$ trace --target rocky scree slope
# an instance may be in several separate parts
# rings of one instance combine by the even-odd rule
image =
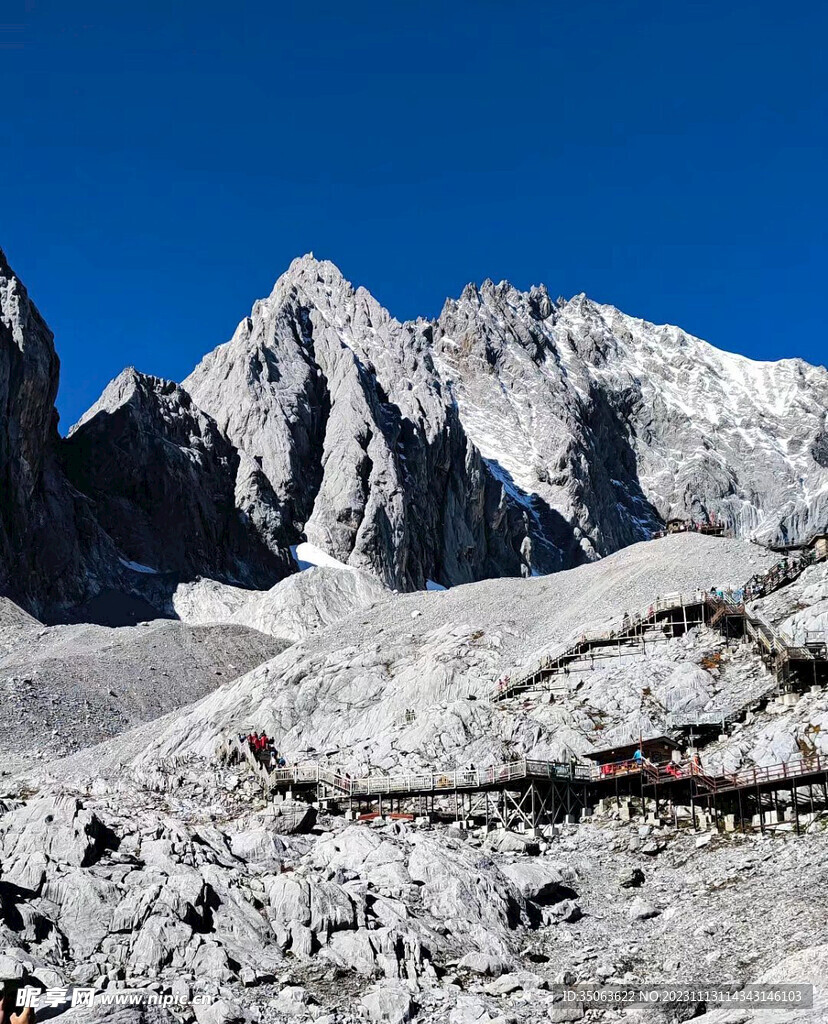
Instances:
[[[149,762],[181,754],[212,755],[222,735],[263,727],[294,760],[327,755],[354,773],[371,766],[389,770],[475,761],[484,764],[516,756],[562,757],[600,745],[603,736],[637,725],[642,688],[649,683],[661,703],[651,709],[661,732],[667,706],[704,708],[718,689],[699,666],[707,648],[677,646],[645,681],[639,665],[632,678],[619,673],[589,686],[585,709],[563,701],[524,711],[520,702],[492,706],[488,699],[497,677],[587,628],[619,621],[624,613],[647,607],[660,593],[739,583],[775,560],[768,551],[748,543],[685,533],[631,546],[603,560],[543,578],[485,581],[446,591],[401,595],[346,617],[185,710],[119,738],[117,746],[99,747],[52,766],[58,778],[110,773],[135,758]],[[595,733],[590,711],[605,714],[602,733]],[[710,634],[710,651],[717,650],[718,634]]]
[[[282,651],[286,644],[240,624],[197,626],[162,619],[129,628],[108,628],[87,623],[47,627],[5,602],[0,607],[0,729],[15,740],[0,751],[0,771],[24,770],[116,735],[194,701]]]

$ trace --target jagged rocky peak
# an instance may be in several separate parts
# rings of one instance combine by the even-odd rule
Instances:
[[[81,600],[108,575],[115,556],[111,545],[93,519],[85,501],[67,484],[56,458],[58,416],[54,406],[59,380],[59,362],[53,343],[53,335],[0,250],[0,591],[37,615],[49,608]]]
[[[168,399],[164,404],[169,415],[173,417],[178,408],[189,408],[192,404],[189,396],[176,382],[141,373],[134,367],[127,367],[107,385],[97,402],[93,404],[69,430],[68,436],[72,436],[80,427],[102,412],[111,413],[128,403],[139,405],[150,415],[159,415],[163,407],[158,400]]]
[[[502,483],[491,474],[467,440],[449,394],[433,366],[430,325],[399,324],[364,289],[354,289],[332,264],[306,256],[294,262],[267,299],[256,303],[248,321],[229,342],[208,355],[184,383],[196,402],[212,415],[236,446],[259,465],[273,492],[273,515],[283,523],[286,537],[307,539],[347,564],[372,571],[389,586],[404,589],[423,587],[429,578],[448,585],[503,573],[518,574],[526,561],[520,550],[527,536],[521,511],[511,504]]]
[[[524,293],[506,281],[469,285],[432,321],[398,322],[365,289],[352,286],[332,263],[306,255],[294,261],[226,342],[207,355],[181,385],[125,370],[61,443],[53,404],[59,369],[50,333],[4,260],[0,265],[0,404],[7,419],[0,443],[0,585],[32,609],[70,602],[117,579],[122,559],[179,573],[269,587],[291,568],[287,547],[305,538],[347,565],[371,571],[388,587],[406,589],[565,568],[646,538],[670,516],[727,519],[741,536],[794,541],[824,527],[828,514],[828,371],[793,360],[762,364],[718,350],[675,327],[650,324],[579,295],[555,302],[542,284]]]
[[[66,472],[75,487],[93,501],[97,518],[127,561],[187,578],[202,574],[250,585],[268,586],[291,570],[288,550],[271,549],[251,524],[236,508],[236,487],[240,466],[240,456],[211,418],[194,404],[189,394],[179,384],[127,368],[108,385],[100,398],[71,430],[62,451]]]
[[[826,512],[819,456],[825,416],[825,371],[805,367],[796,373],[784,363],[765,367],[719,351],[675,328],[647,324],[580,295],[553,302],[545,285],[522,292],[507,281],[470,284],[432,322],[398,323],[363,289],[354,289],[333,264],[307,256],[295,261],[228,344],[208,356],[185,383],[241,450],[257,461],[274,493],[273,518],[344,560],[378,572],[389,585],[407,587],[439,570],[425,567],[418,543],[411,554],[410,515],[400,513],[423,462],[414,441],[425,438],[432,446],[453,430],[481,464],[477,475],[512,524],[506,547],[523,555],[495,562],[524,572],[529,551],[533,571],[550,572],[647,537],[670,515],[729,518],[740,535],[796,536],[813,529]],[[466,545],[463,559],[473,576],[491,572],[491,558],[477,542]],[[376,540],[371,498],[380,498],[392,515]],[[794,470],[779,439],[791,432],[804,435],[789,450],[804,457]],[[802,492],[797,481],[803,475],[816,484]],[[805,415],[789,415],[787,402]]]
[[[823,527],[828,515],[828,479],[824,463],[828,372],[795,359],[763,364],[719,350],[673,326],[656,326],[580,295],[551,305],[548,317],[539,317],[532,304],[539,292],[519,293],[508,285],[467,287],[458,300],[447,303],[435,327],[437,365],[450,382],[468,435],[486,458],[499,463],[523,492],[535,494],[573,525],[578,544],[591,557],[647,534],[659,520],[675,516],[726,519],[740,535],[770,540],[798,540]]]

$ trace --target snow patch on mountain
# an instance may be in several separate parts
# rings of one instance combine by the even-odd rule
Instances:
[[[290,546],[291,554],[297,566],[301,571],[317,566],[323,566],[341,569],[351,569],[346,564],[315,545],[306,542]]]
[[[392,594],[372,576],[347,566],[313,565],[281,581],[268,591],[251,591],[205,579],[179,585],[172,596],[171,605],[177,617],[190,624],[233,623],[243,625],[291,642],[302,639],[319,629],[325,627],[358,610],[391,598]]]

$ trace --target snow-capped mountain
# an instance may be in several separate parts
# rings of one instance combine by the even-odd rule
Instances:
[[[674,327],[657,327],[581,297],[553,301],[544,286],[521,292],[507,283],[470,285],[434,321],[398,322],[363,289],[351,286],[333,264],[307,256],[296,260],[226,342],[207,355],[181,386],[130,370],[115,381],[63,442],[56,434],[54,407],[58,365],[51,334],[7,264],[0,262],[0,396],[5,417],[0,445],[3,488],[0,512],[0,584],[31,610],[70,605],[105,587],[131,588],[130,566],[147,567],[188,580],[201,575],[238,585],[270,586],[295,568],[288,549],[304,540],[347,566],[370,571],[389,587],[406,590],[559,570],[649,537],[671,515],[728,521],[739,536],[793,542],[828,524],[828,371],[794,359],[762,364],[720,351]]]
[[[306,532],[309,539],[341,560],[373,570],[395,587],[421,586],[424,577],[451,584],[501,571],[548,572],[604,555],[650,535],[672,516],[726,520],[738,535],[793,541],[807,536],[828,520],[828,372],[795,359],[763,364],[718,350],[675,327],[657,327],[581,297],[554,303],[543,286],[524,293],[506,283],[467,287],[457,301],[449,300],[436,322],[398,323],[363,288],[353,289],[333,264],[308,256],[295,261],[227,343],[208,355],[183,385],[237,445],[257,462],[274,489],[282,529]],[[477,541],[462,560],[457,538],[444,536],[465,506],[498,488],[497,517],[508,511],[509,528],[499,553]],[[459,433],[478,462],[470,469],[456,452],[449,460],[451,478],[462,481],[465,498],[460,504],[434,473]],[[442,523],[445,543],[432,543],[434,516]],[[522,563],[505,564],[502,550],[519,550]]]
[[[457,400],[464,429],[486,459],[502,468],[522,494],[562,514],[591,558],[647,535],[657,520],[678,517],[727,521],[739,536],[778,541],[803,539],[828,524],[828,371],[797,359],[762,363],[722,351],[674,327],[653,325],[581,296],[553,303],[543,287],[522,293],[507,283],[487,283],[466,288],[459,300],[447,302],[435,328],[435,362]]]

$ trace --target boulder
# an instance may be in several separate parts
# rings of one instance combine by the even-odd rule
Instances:
[[[316,823],[318,812],[312,805],[299,801],[286,800],[274,805],[272,818],[268,817],[265,819],[268,827],[274,832],[281,835],[300,834],[309,833]]]
[[[485,842],[487,848],[503,853],[520,853],[534,855],[540,854],[540,847],[536,838],[502,829],[496,829],[488,835]]]
[[[457,965],[458,969],[464,969],[476,974],[496,977],[502,974],[506,967],[505,961],[496,956],[481,952],[472,951],[462,956]]]
[[[404,985],[386,982],[371,989],[361,998],[360,1007],[364,1016],[369,1020],[386,1024],[404,1024],[413,1017],[414,1007],[410,992]]]
[[[545,989],[547,985],[546,979],[532,972],[526,971],[518,971],[511,973],[505,974],[485,986],[485,992],[490,995],[497,996],[504,996],[520,990],[532,990]]]
[[[195,1016],[198,1024],[241,1024],[245,1019],[245,1014],[241,1006],[227,999],[221,999],[211,1004],[195,1003],[194,1008]]]
[[[644,872],[638,867],[625,868],[619,875],[618,883],[621,888],[637,888],[643,884],[645,880]]]
[[[563,878],[556,866],[545,860],[518,861],[500,865],[500,870],[515,886],[525,899],[540,902],[553,902],[563,886]]]
[[[309,1015],[311,1011],[312,998],[304,987],[288,985],[282,988],[274,999],[270,1001],[270,1005],[280,1014],[290,1017],[295,1016],[299,1017]]]
[[[628,915],[631,920],[645,920],[657,917],[660,911],[642,897],[638,896],[633,901],[628,910]]]

